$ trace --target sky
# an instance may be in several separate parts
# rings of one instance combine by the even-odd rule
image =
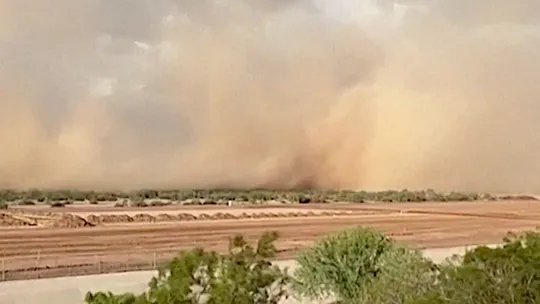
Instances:
[[[29,5],[23,1],[0,0],[0,145],[0,187],[29,188],[233,187],[386,189],[391,188],[432,188],[448,190],[540,192],[540,137],[538,131],[540,60],[540,2],[533,0],[377,0],[264,0],[260,1],[182,0],[43,0]]]

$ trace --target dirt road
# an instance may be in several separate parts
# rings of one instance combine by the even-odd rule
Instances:
[[[165,223],[144,223],[112,224],[88,228],[71,229],[65,228],[0,228],[0,256],[3,260],[1,274],[5,280],[87,274],[146,269],[152,269],[173,257],[178,251],[199,246],[220,251],[226,251],[229,237],[241,233],[253,241],[265,231],[277,231],[281,237],[277,244],[280,251],[279,258],[291,258],[299,250],[309,245],[320,236],[354,226],[369,226],[386,233],[398,240],[420,248],[448,247],[479,244],[498,243],[510,230],[515,232],[533,229],[540,224],[540,201],[505,201],[500,202],[444,203],[368,204],[333,204],[309,205],[279,208],[309,211],[326,210],[349,211],[346,215],[289,217],[282,218],[211,220]],[[81,213],[102,213],[113,212],[112,208],[89,209],[59,208],[52,212]],[[204,211],[210,212],[238,210],[238,212],[252,208],[240,208],[212,207]],[[159,209],[163,212],[185,212],[188,208]]]

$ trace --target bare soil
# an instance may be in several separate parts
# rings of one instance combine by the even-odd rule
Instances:
[[[498,243],[509,232],[517,232],[534,229],[540,224],[540,201],[516,201],[449,203],[351,204],[314,204],[287,206],[257,207],[234,207],[212,206],[190,207],[174,206],[139,208],[121,208],[85,206],[70,206],[63,208],[27,207],[9,211],[15,213],[19,212],[29,217],[59,219],[69,223],[40,226],[16,226],[0,227],[0,258],[4,262],[0,274],[6,280],[115,272],[133,270],[152,269],[165,263],[182,250],[199,247],[222,252],[227,250],[229,237],[239,233],[254,241],[265,231],[276,231],[281,235],[277,245],[280,259],[292,258],[301,249],[312,244],[314,240],[324,235],[354,226],[368,226],[383,232],[398,240],[419,248],[429,248]],[[93,223],[90,217],[110,220]]]

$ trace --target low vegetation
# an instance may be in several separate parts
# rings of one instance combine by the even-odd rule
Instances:
[[[49,204],[51,206],[49,207],[55,208],[59,208],[64,207],[68,204],[67,201],[63,201],[65,202],[53,202]]]
[[[36,203],[59,202],[63,203],[72,202],[82,202],[96,204],[103,202],[119,202],[126,200],[133,202],[144,202],[156,205],[162,205],[174,202],[186,204],[226,204],[230,201],[256,203],[272,202],[293,203],[320,203],[343,202],[360,203],[373,201],[380,202],[411,202],[434,201],[458,201],[491,200],[497,199],[487,194],[465,193],[441,193],[431,190],[411,191],[407,190],[370,192],[365,191],[333,190],[298,190],[294,191],[268,190],[255,189],[251,190],[217,189],[201,190],[143,190],[128,192],[104,192],[69,190],[44,191],[40,190],[17,191],[11,190],[0,190],[0,201],[32,204]]]
[[[266,234],[261,238],[255,248],[250,247],[244,238],[239,236],[232,239],[229,252],[223,255],[198,249],[183,252],[155,277],[150,281],[148,292],[138,295],[128,294],[116,295],[109,292],[88,293],[85,301],[89,304],[118,304],[221,303],[229,304],[276,303],[289,296],[302,297],[310,299],[329,297],[343,304],[355,303],[446,304],[491,304],[495,303],[526,304],[540,303],[540,232],[530,232],[520,235],[512,235],[504,240],[504,245],[498,248],[479,247],[466,253],[464,257],[451,259],[441,265],[435,265],[423,258],[420,253],[397,244],[385,236],[374,231],[362,228],[357,228],[326,237],[298,256],[298,267],[293,276],[269,263],[276,251],[273,243],[278,235],[272,233]]]
[[[181,253],[178,257],[173,260],[167,268],[160,271],[158,275],[151,280],[148,291],[140,295],[127,294],[115,295],[109,292],[88,293],[85,299],[88,304],[105,304],[120,303],[125,304],[176,303],[240,304],[264,304],[268,303],[276,304],[287,295],[287,288],[290,278],[286,272],[276,266],[272,266],[269,260],[275,256],[276,250],[274,243],[278,235],[274,233],[267,233],[262,236],[255,248],[251,247],[243,237],[238,236],[230,240],[230,246],[228,254],[220,255],[215,252],[207,252],[202,249],[197,249]]]
[[[333,295],[340,303],[403,303],[420,295],[429,290],[433,277],[431,272],[432,264],[427,260],[423,258],[420,252],[408,249],[397,244],[389,238],[381,234],[368,229],[361,228],[345,231],[323,239],[313,247],[300,254],[297,260],[298,268],[295,274],[297,280],[296,289],[302,296],[314,299],[323,299]]]
[[[529,232],[521,235],[512,235],[505,240],[503,246],[496,248],[479,247],[467,253],[461,262],[456,262],[445,265],[440,270],[435,284],[431,291],[411,303],[420,304],[435,303],[439,304],[468,303],[488,304],[497,303],[504,303],[527,304],[540,303],[540,234],[536,232]]]

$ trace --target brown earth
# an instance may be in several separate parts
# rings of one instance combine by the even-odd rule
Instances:
[[[11,208],[7,211],[0,212],[0,226],[27,226],[67,228],[76,228],[102,225],[134,222],[139,223],[170,222],[200,220],[243,219],[254,218],[297,217],[315,216],[345,215],[350,212],[342,210],[318,210],[316,212],[299,209],[289,208],[286,213],[282,212],[278,208],[252,209],[247,210],[236,208],[230,208],[225,212],[220,212],[220,209],[212,209],[206,210],[182,208],[182,213],[176,214],[179,208],[164,208],[160,210],[146,210],[146,213],[137,213],[142,211],[141,209],[120,211],[94,208],[93,212],[81,206],[77,206],[69,208],[65,207],[61,209],[57,208],[46,211],[42,207],[24,208]],[[56,210],[56,212],[51,212],[51,210]]]
[[[299,250],[309,245],[320,236],[354,226],[369,226],[386,233],[398,240],[419,248],[432,247],[449,247],[478,244],[497,243],[510,231],[515,232],[534,229],[540,224],[540,201],[499,201],[492,202],[376,204],[320,204],[262,207],[189,207],[174,206],[122,209],[120,215],[118,208],[82,206],[48,209],[42,207],[24,208],[24,214],[37,221],[47,218],[61,219],[66,223],[41,227],[23,227],[21,223],[29,219],[15,220],[22,227],[0,227],[0,257],[4,271],[0,270],[6,280],[27,278],[60,276],[143,269],[151,269],[168,260],[181,250],[200,246],[212,250],[225,251],[228,245],[228,238],[236,234],[242,234],[253,241],[266,231],[277,231],[281,237],[277,244],[280,258],[291,258]],[[96,226],[90,227],[94,221]]]

